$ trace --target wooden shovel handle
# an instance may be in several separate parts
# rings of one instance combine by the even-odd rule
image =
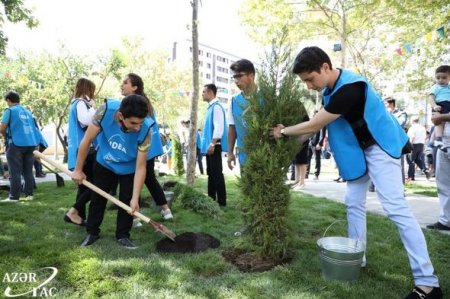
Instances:
[[[83,180],[82,183],[84,185],[95,192],[109,200],[115,204],[128,212],[132,211],[131,207],[122,202],[103,190],[86,180]],[[71,177],[72,176],[72,172],[62,165],[54,161],[49,159],[44,155],[37,151],[33,151],[34,155],[44,160],[59,170],[62,171]],[[145,222],[149,222],[151,219],[140,213],[136,211],[133,215]]]

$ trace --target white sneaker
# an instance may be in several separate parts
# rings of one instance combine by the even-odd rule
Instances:
[[[136,218],[133,219],[133,223],[132,227],[134,228],[138,228],[143,226],[143,225],[140,221],[140,219]]]
[[[435,140],[433,144],[435,147],[443,147],[444,145],[443,141],[441,141]]]
[[[28,195],[30,196],[27,196],[23,199],[26,201],[32,201],[34,199],[33,195]]]
[[[170,209],[165,209],[167,210],[162,210],[161,212],[161,216],[165,219],[163,220],[168,220],[173,219],[173,214],[172,214]]]
[[[5,202],[14,203],[18,203],[19,201],[18,199],[14,200],[15,199],[5,198],[7,199],[0,200],[0,202]]]

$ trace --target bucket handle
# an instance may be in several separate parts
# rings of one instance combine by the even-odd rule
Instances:
[[[324,238],[328,230],[335,224],[339,222],[347,222],[347,220],[337,219],[339,220],[336,220],[329,225],[326,229],[322,237]],[[359,241],[360,243],[360,239],[358,233],[357,236],[355,247],[356,248],[358,244]],[[356,228],[355,231],[356,232],[357,232]],[[354,227],[354,224],[353,225]]]

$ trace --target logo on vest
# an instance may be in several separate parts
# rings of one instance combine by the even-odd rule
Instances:
[[[125,141],[121,135],[117,134],[112,136],[108,139],[108,142],[110,146],[113,150],[117,150],[123,152],[121,153],[127,154],[127,150],[125,146]]]
[[[4,292],[5,297],[10,298],[21,297],[27,295],[33,297],[52,297],[56,295],[57,288],[53,287],[49,287],[47,286],[56,276],[58,272],[58,269],[54,267],[45,267],[40,269],[39,274],[35,272],[17,272],[5,273],[3,277],[2,282],[8,285]],[[23,293],[14,292],[10,285],[19,286],[20,283],[21,287],[23,284],[27,284],[32,287]],[[47,271],[40,271],[43,270],[47,270],[52,270],[49,276],[44,274],[40,272],[49,272]],[[43,280],[42,276],[47,277],[43,282],[36,286],[33,286]]]
[[[23,111],[22,110],[19,114],[19,119],[20,117],[21,121],[26,121],[30,119],[30,117]]]

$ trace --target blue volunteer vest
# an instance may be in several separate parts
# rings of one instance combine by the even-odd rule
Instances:
[[[136,160],[138,152],[138,147],[145,139],[154,122],[150,117],[147,117],[138,132],[123,132],[115,118],[115,114],[118,110],[120,106],[120,101],[116,100],[105,100],[106,110],[100,124],[102,131],[98,136],[97,140],[99,147],[96,160],[101,165],[119,175],[125,175],[135,173]]]
[[[151,146],[150,144],[147,160],[149,160],[155,157],[160,156],[164,153],[163,146],[161,140],[161,138],[159,132],[159,127],[157,123],[156,118],[154,114],[153,114],[149,117],[154,121],[154,125],[151,128],[152,135],[151,136]]]
[[[7,132],[10,139],[14,145],[19,146],[37,146],[39,143],[39,139],[38,130],[35,124],[33,116],[31,112],[20,105],[15,105],[9,108],[10,112],[10,119]]]
[[[327,105],[330,101],[331,97],[343,86],[357,82],[364,82],[366,87],[366,98],[363,118],[367,124],[368,129],[378,146],[393,158],[400,158],[402,150],[408,139],[406,134],[392,114],[387,111],[381,98],[365,78],[349,71],[341,69],[341,73],[332,91],[327,88],[323,91],[324,104]],[[360,146],[351,126],[343,116],[328,124],[329,138],[329,143],[339,170],[340,175],[346,180],[354,180],[364,175],[367,171],[367,167],[364,152]]]
[[[196,145],[197,149],[199,149],[201,151],[203,140],[199,131],[197,131],[196,136]]]
[[[214,118],[213,120],[214,112],[214,107],[219,106],[223,114],[224,120],[223,124],[224,130],[221,139],[221,145],[223,153],[228,151],[228,130],[226,121],[225,110],[219,102],[215,102],[209,106],[207,110],[205,122],[203,132],[204,135],[201,144],[201,153],[206,154],[210,144],[213,138],[214,124]]]
[[[75,168],[76,164],[78,149],[79,145],[85,134],[86,128],[82,128],[78,121],[77,112],[77,104],[83,99],[73,99],[71,103],[69,111],[68,130],[68,169],[72,170]]]
[[[238,156],[239,162],[241,166],[245,163],[246,159],[246,155],[243,153],[242,149],[244,145],[244,138],[246,134],[246,124],[243,115],[248,106],[248,103],[243,94],[239,93],[232,98],[231,106],[233,118],[235,123],[236,135],[236,141],[238,152],[239,150]]]

